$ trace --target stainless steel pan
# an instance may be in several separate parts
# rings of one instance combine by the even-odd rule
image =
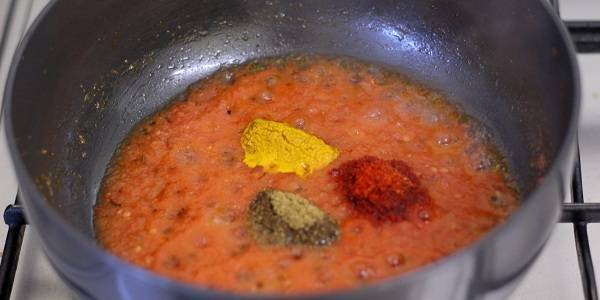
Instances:
[[[448,257],[410,273],[375,284],[331,294],[309,295],[305,298],[354,299],[494,299],[506,297],[537,256],[559,216],[559,205],[564,197],[572,163],[579,102],[579,84],[576,62],[566,32],[545,1],[415,0],[393,1],[276,1],[106,0],[100,1],[68,0],[52,2],[35,22],[16,53],[5,95],[5,117],[8,140],[29,222],[41,233],[45,253],[61,276],[83,297],[102,299],[230,299],[251,296],[233,295],[175,282],[126,263],[102,250],[93,240],[92,209],[101,180],[112,153],[134,124],[185,90],[187,86],[223,66],[261,57],[305,52],[355,56],[405,73],[452,98],[490,127],[507,154],[522,191],[523,205],[504,223],[475,244]]]

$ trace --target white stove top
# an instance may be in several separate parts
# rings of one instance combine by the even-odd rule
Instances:
[[[530,299],[584,299],[574,240],[573,228],[572,224],[558,224],[545,248],[524,279],[509,299],[513,300]],[[586,202],[600,201],[600,55],[578,55],[581,70],[583,103],[581,124],[579,132],[580,140],[584,193]],[[41,250],[36,232],[28,227],[26,231],[11,299],[69,299],[75,297],[53,271]],[[49,0],[16,0],[11,29],[6,40],[6,51],[0,59],[0,96],[2,94],[10,60],[23,30],[35,17]],[[17,186],[7,152],[3,128],[0,134],[0,210],[14,201]],[[570,0],[561,2],[561,14],[565,20],[600,20],[600,0]],[[596,281],[600,284],[600,224],[590,224],[588,230],[596,273]],[[0,35],[3,31],[10,0],[0,0]],[[6,225],[0,225],[0,247],[4,242],[7,230]]]

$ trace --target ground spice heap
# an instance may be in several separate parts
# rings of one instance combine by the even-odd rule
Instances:
[[[362,158],[345,162],[339,168],[331,170],[331,174],[337,182],[339,189],[353,206],[357,212],[376,221],[420,220],[425,221],[430,220],[432,213],[432,204],[427,192],[421,185],[418,178],[407,164],[399,160],[384,160],[370,155]]]
[[[265,244],[286,245],[301,245],[324,246],[329,245],[336,241],[340,234],[339,226],[336,221],[308,200],[296,194],[272,189],[268,189],[259,193],[256,198],[250,205],[249,216],[249,220],[253,233],[257,240]]]
[[[324,167],[337,158],[339,154],[338,150],[328,145],[321,139],[306,132],[283,123],[261,119],[256,119],[249,124],[245,129],[241,138],[241,143],[245,153],[243,162],[250,167],[262,166],[268,172],[293,173],[302,176],[306,175],[317,169]]]

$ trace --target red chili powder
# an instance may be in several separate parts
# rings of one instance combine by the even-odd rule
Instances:
[[[338,168],[331,171],[331,175],[336,179],[339,188],[358,213],[368,216],[377,221],[423,220],[428,221],[432,214],[432,203],[427,191],[421,187],[419,179],[407,164],[399,160],[385,160],[371,156],[366,156],[359,159],[345,162]]]

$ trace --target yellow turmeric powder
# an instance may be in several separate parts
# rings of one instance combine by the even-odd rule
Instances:
[[[283,123],[261,119],[256,119],[249,124],[245,129],[241,138],[241,144],[245,152],[245,156],[243,162],[250,167],[262,166],[268,172],[293,173],[302,176],[306,175],[317,169],[324,167],[337,158],[339,154],[338,150],[330,146],[319,138],[306,132]]]

